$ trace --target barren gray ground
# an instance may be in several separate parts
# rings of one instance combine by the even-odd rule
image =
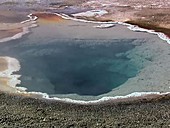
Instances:
[[[16,128],[20,127],[41,128],[90,128],[137,128],[141,127],[146,128],[168,128],[170,125],[170,113],[169,108],[170,110],[170,105],[169,95],[163,96],[158,97],[154,99],[145,99],[141,100],[127,101],[123,103],[115,103],[111,101],[102,104],[94,105],[80,105],[64,103],[53,101],[48,101],[22,97],[9,95],[0,92],[0,127],[4,127],[9,128],[9,127]]]

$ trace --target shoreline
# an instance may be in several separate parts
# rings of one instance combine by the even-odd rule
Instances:
[[[127,100],[133,97],[134,98],[141,98],[146,96],[147,98],[147,95],[165,95],[170,93],[170,92],[165,93],[155,92],[134,92],[130,94],[124,96],[104,97],[101,98],[97,100],[86,101],[82,100],[76,100],[69,98],[61,98],[53,97],[55,98],[50,98],[48,94],[40,92],[25,92],[26,88],[22,87],[17,87],[14,85],[15,89],[18,89],[22,91],[17,91],[18,94],[30,95],[31,97],[33,94],[33,98],[35,95],[35,98],[39,97],[44,99],[51,100],[60,101],[69,103],[84,104],[88,104],[99,103],[111,100],[116,100],[116,99],[120,100],[121,99],[125,99]],[[73,18],[68,16],[64,14],[52,13],[48,13],[50,14],[54,14],[61,17],[62,18],[68,20],[72,20],[80,22],[85,22],[97,24],[97,25],[102,24],[111,24],[109,25],[120,24],[126,26],[131,30],[134,31],[139,31],[143,32],[144,31],[150,33],[155,34],[160,38],[163,40],[167,41],[167,43],[170,43],[170,39],[168,38],[166,38],[165,34],[160,33],[156,32],[153,30],[149,30],[141,28],[140,27],[125,23],[121,22],[105,22],[95,21],[91,21],[80,19]],[[23,33],[19,33],[14,36],[10,38],[10,40],[17,39],[22,37],[22,35],[24,35],[29,32],[29,28],[34,27],[36,27],[34,23],[33,26],[31,26],[27,28],[23,28]],[[21,22],[22,24],[33,20],[33,21],[37,20],[38,17],[31,18],[33,14],[29,14],[28,17],[30,17],[30,20],[28,20]],[[8,39],[7,39],[3,41],[8,41]],[[19,84],[18,82],[17,84]]]
[[[3,59],[7,62],[5,62],[7,66],[6,69],[5,69],[0,72],[0,76],[1,80],[0,79],[1,85],[0,83],[1,88],[1,92],[3,89],[3,91],[8,92],[12,92],[16,93],[17,92],[15,86],[18,84],[20,84],[20,80],[17,79],[21,76],[20,75],[14,74],[12,73],[15,72],[16,72],[20,70],[20,68],[19,61],[14,58],[8,57],[0,57],[0,59]],[[7,83],[5,84],[5,86],[3,82]]]
[[[63,19],[76,21],[81,22],[89,23],[100,24],[111,24],[109,25],[114,24],[112,25],[117,24],[123,25],[128,27],[127,28],[133,31],[146,32],[153,34],[155,34],[161,39],[165,41],[169,44],[170,44],[170,38],[162,32],[158,32],[153,29],[155,28],[151,29],[143,28],[137,25],[138,24],[134,25],[127,22],[128,21],[123,22],[115,21],[116,22],[109,21],[107,22],[103,21],[105,22],[101,21],[91,21],[83,19],[78,19],[74,17],[71,17],[65,14],[63,14],[53,13],[56,14],[58,16],[62,17]]]
[[[22,28],[22,32],[17,33],[15,34],[11,37],[7,37],[0,39],[0,43],[9,41],[21,38],[22,36],[29,33],[30,32],[29,29],[34,27],[38,27],[37,26],[36,22],[37,18],[35,15],[33,18],[32,14],[30,14],[26,16],[30,19],[20,22],[21,23],[17,25],[19,26],[17,27]]]
[[[12,74],[20,70],[20,65],[18,60],[17,59],[6,56],[1,56],[0,58],[4,59],[6,62],[7,68],[3,71],[0,72],[0,80],[3,84],[4,80],[6,85],[2,85],[1,83],[0,87],[1,85],[3,89],[1,89],[1,91],[4,90],[2,91],[13,93],[13,92],[16,93],[19,91],[23,91],[27,90],[23,87],[16,87],[17,84],[20,84],[21,81],[17,79],[21,76],[19,75]],[[37,18],[36,16],[32,16],[32,14],[30,14],[26,16],[30,19],[20,22],[20,24],[17,24],[16,27],[22,28],[22,32],[17,33],[10,37],[7,37],[0,39],[0,43],[6,42],[8,41],[15,40],[21,38],[26,34],[28,34],[30,32],[29,29],[34,27],[38,27],[37,26],[36,22]],[[9,29],[11,30],[10,27]],[[7,26],[8,28],[8,25]],[[5,27],[4,28],[5,30]]]

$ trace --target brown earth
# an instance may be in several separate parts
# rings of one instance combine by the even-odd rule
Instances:
[[[15,28],[17,29],[4,30],[0,30],[0,39],[7,38],[7,37],[11,37],[18,33],[20,33],[24,30],[21,28]]]
[[[34,15],[38,17],[38,20],[44,23],[57,22],[63,22],[64,20],[64,19],[54,14],[50,13],[34,13]]]
[[[96,20],[94,19],[105,21],[116,21],[127,22],[133,24],[138,25],[141,27],[147,28],[149,29],[153,29],[159,32],[162,32],[169,36],[170,36],[170,2],[167,0],[143,0],[145,1],[137,0],[130,0],[126,1],[122,0],[94,0],[92,1],[88,0],[87,2],[79,4],[80,7],[87,8],[96,9],[107,10],[109,13],[100,17],[88,17],[89,20]],[[84,18],[88,18],[86,17],[81,17]]]
[[[7,63],[6,59],[2,58],[0,58],[0,72],[5,70],[8,69],[8,61]]]

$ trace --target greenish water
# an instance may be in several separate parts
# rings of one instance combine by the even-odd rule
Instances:
[[[33,45],[26,45],[27,40],[22,46],[23,40],[17,41],[11,49],[13,53],[20,55],[17,57],[20,61],[21,65],[21,69],[20,74],[22,74],[21,80],[22,82],[21,86],[27,87],[31,91],[37,91],[46,92],[49,94],[66,94],[75,93],[81,95],[99,95],[108,92],[117,87],[125,82],[130,78],[135,76],[138,72],[137,67],[125,56],[116,56],[120,53],[124,53],[134,48],[134,44],[130,44],[135,40],[129,39],[131,40],[56,40],[51,42],[44,45],[34,43]]]
[[[58,38],[57,36],[53,36],[49,35],[43,36],[44,32],[41,33],[38,29],[28,35],[18,40],[15,40],[7,43],[1,44],[0,51],[1,55],[9,56],[17,58],[20,62],[21,66],[21,71],[20,69],[19,74],[23,75],[21,77],[21,86],[28,88],[28,91],[33,91],[44,92],[50,94],[69,94],[90,95],[97,96],[108,92],[126,82],[130,78],[134,77],[140,70],[138,66],[131,62],[129,58],[123,53],[133,50],[135,46],[134,42],[142,43],[142,41],[136,38],[127,39],[123,38],[114,39],[110,38],[96,39],[91,37],[82,39],[84,37],[78,38]],[[104,30],[97,30],[100,31],[106,31]]]

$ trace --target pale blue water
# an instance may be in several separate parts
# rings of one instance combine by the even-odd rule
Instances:
[[[35,38],[36,32],[37,31],[33,31],[29,36],[27,35],[20,39],[1,44],[0,45],[0,54],[17,58],[20,62],[21,66],[21,70],[18,73],[22,75],[21,80],[22,81],[21,86],[28,88],[28,91],[34,91],[45,92],[49,94],[71,94],[75,93],[81,95],[100,95],[109,92],[114,88],[118,87],[124,83],[130,78],[134,77],[140,71],[139,67],[130,61],[126,54],[122,54],[122,56],[117,56],[121,53],[125,53],[135,48],[135,44],[131,43],[137,40],[140,44],[143,40],[133,39],[97,39],[69,38],[71,39],[64,38],[60,39],[56,37],[50,38],[52,39],[41,36],[44,38]]]

